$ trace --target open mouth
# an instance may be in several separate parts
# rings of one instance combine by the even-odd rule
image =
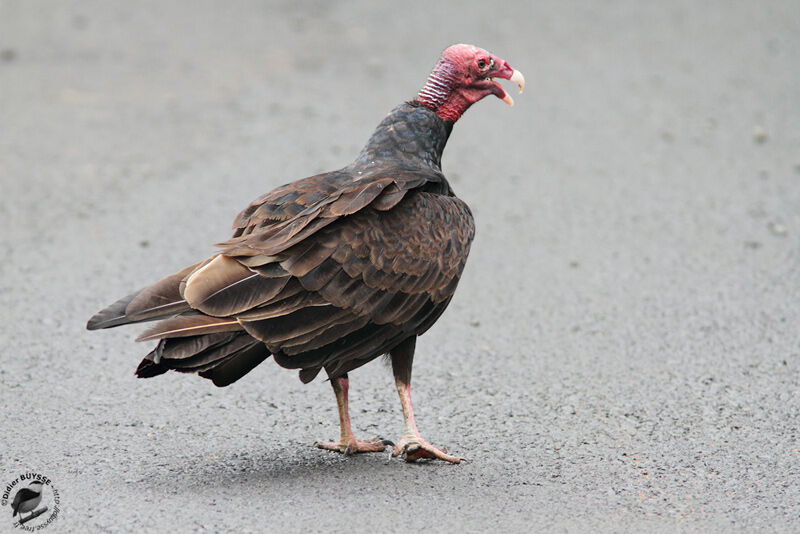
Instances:
[[[514,106],[514,102],[511,96],[507,94],[500,84],[495,81],[495,78],[500,76],[490,76],[487,80],[495,86],[494,94],[510,106]],[[502,78],[517,84],[520,93],[522,93],[525,85],[525,80],[523,74],[519,71],[512,69],[511,75],[506,79],[504,75]]]

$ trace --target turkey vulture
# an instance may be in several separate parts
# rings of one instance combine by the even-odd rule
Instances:
[[[336,443],[317,443],[317,447],[346,454],[381,451],[393,444],[393,455],[409,460],[436,458],[457,464],[462,460],[424,441],[415,424],[410,395],[410,380],[416,337],[427,331],[448,306],[462,273],[474,234],[474,223],[469,207],[455,195],[440,168],[441,156],[453,125],[470,105],[492,94],[513,106],[513,100],[493,78],[503,78],[516,83],[522,92],[524,77],[504,60],[472,45],[459,44],[446,48],[417,97],[395,108],[383,119],[353,163],[341,169],[305,178],[282,186],[258,198],[235,218],[233,238],[218,245],[220,252],[120,300],[93,316],[86,326],[91,330],[156,320],[136,341],[159,340],[155,348],[145,356],[135,372],[139,378],[153,377],[169,370],[194,372],[222,387],[233,383],[271,355],[282,368],[298,369],[301,382],[309,383],[323,368],[332,383],[338,406],[342,437]],[[348,373],[383,354],[389,354],[405,420],[405,431],[397,444],[384,440],[357,441],[351,430],[348,409]]]

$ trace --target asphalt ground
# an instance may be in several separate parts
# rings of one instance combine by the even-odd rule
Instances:
[[[45,532],[485,532],[489,530],[549,532],[796,532],[800,530],[800,269],[800,4],[795,1],[414,3],[334,2],[41,2],[1,0],[0,13],[0,488],[29,471],[48,477],[59,493],[59,514]],[[150,345],[133,343],[139,327],[87,333],[87,317],[116,299],[213,252],[212,244],[228,237],[231,220],[249,201],[278,184],[348,164],[386,111],[415,95],[442,49],[455,42],[477,43],[524,72],[529,84],[512,109],[491,98],[470,109],[454,130],[442,163],[457,193],[473,207],[478,231],[464,277],[448,313],[418,343],[413,389],[418,422],[426,439],[470,460],[463,465],[405,464],[386,453],[346,458],[312,448],[314,440],[336,438],[338,427],[333,395],[323,379],[306,386],[269,360],[228,389],[177,373],[141,381],[132,372]],[[398,438],[403,423],[389,370],[378,360],[351,375],[351,408],[357,435]],[[9,509],[0,506],[0,530],[13,528]]]

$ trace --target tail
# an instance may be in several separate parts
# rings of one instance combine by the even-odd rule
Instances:
[[[135,375],[140,378],[148,378],[162,374],[171,369],[182,373],[198,373],[201,377],[209,379],[218,387],[223,387],[231,384],[246,374],[268,357],[270,353],[264,344],[242,331],[173,338],[162,338],[156,347],[140,362]]]
[[[271,354],[264,344],[244,331],[240,323],[234,318],[209,316],[192,308],[182,296],[182,287],[190,275],[211,260],[207,260],[186,268],[154,284],[121,299],[94,315],[87,323],[87,330],[93,330],[116,327],[121,325],[160,320],[157,324],[143,332],[136,341],[159,339],[158,345],[141,361],[136,371],[136,377],[147,378],[159,375],[171,369],[179,372],[197,373],[220,387],[229,385],[248,373]]]
[[[193,271],[206,262],[202,262],[186,268],[161,280],[153,285],[138,291],[123,298],[97,313],[87,322],[87,330],[94,330],[114,327],[122,325],[155,320],[186,312],[191,312],[192,309],[180,293],[180,285]]]

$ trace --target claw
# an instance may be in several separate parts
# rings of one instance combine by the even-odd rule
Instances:
[[[371,440],[358,440],[354,438],[350,441],[328,442],[315,442],[314,445],[318,448],[343,454],[347,456],[359,453],[378,452],[384,451],[387,445],[395,445],[390,441],[378,437]]]
[[[400,444],[394,446],[392,457],[400,456],[408,462],[413,462],[420,459],[438,459],[452,463],[457,464],[466,459],[447,454],[446,448],[439,449],[422,440],[407,441],[404,443],[402,439]]]

